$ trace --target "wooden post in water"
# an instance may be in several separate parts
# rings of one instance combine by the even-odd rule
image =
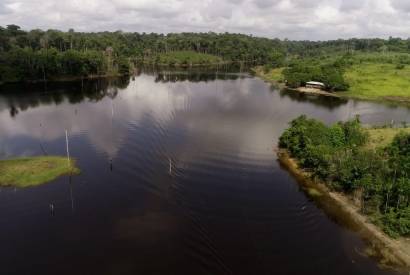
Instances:
[[[68,132],[69,131],[65,130],[66,140],[66,146],[67,156],[68,164],[70,167],[70,162],[69,147],[68,136]]]

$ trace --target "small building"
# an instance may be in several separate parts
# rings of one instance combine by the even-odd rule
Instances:
[[[306,88],[308,88],[321,89],[321,90],[325,88],[325,84],[321,82],[311,81],[307,82],[306,83]]]

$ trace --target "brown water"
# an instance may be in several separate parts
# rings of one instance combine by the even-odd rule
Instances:
[[[380,124],[405,121],[410,122],[410,109],[373,103],[304,96],[274,90],[262,81],[247,74],[167,72],[163,74],[143,73],[134,79],[89,81],[84,83],[49,85],[44,93],[44,87],[5,87],[0,95],[0,158],[49,154],[65,154],[65,128],[69,131],[71,155],[77,159],[82,172],[80,176],[62,178],[43,186],[25,189],[0,188],[0,274],[313,274],[397,274],[392,271],[379,268],[375,260],[364,256],[364,244],[357,234],[334,222],[303,193],[294,179],[278,164],[273,148],[288,122],[302,113],[329,122],[348,119],[359,113],[364,123]],[[49,204],[54,204],[54,214],[50,213]]]

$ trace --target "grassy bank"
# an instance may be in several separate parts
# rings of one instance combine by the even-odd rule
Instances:
[[[273,84],[279,85],[283,85],[284,87],[284,77],[282,73],[284,68],[274,68],[266,70],[263,66],[259,66],[252,68],[252,70],[256,75],[265,80],[272,83]]]
[[[410,103],[410,65],[401,69],[397,69],[397,65],[391,64],[376,64],[368,63],[366,64],[362,64],[354,65],[346,70],[344,74],[346,81],[349,86],[348,90],[343,92],[342,91],[333,93],[341,97],[354,98],[367,100],[388,101]],[[285,87],[284,82],[284,77],[282,74],[284,68],[276,68],[265,72],[261,66],[253,69],[256,75],[266,81],[278,86]]]
[[[0,161],[0,186],[10,186],[22,188],[27,187],[40,185],[51,181],[63,175],[79,173],[79,169],[75,166],[75,161],[71,160],[69,164],[67,158],[54,156],[43,156],[39,157],[21,158]]]
[[[268,82],[280,89],[286,89],[297,92],[310,95],[318,95],[336,97],[340,97],[334,93],[323,91],[318,89],[314,89],[302,87],[296,88],[287,87],[285,83],[285,78],[283,74],[284,68],[275,68],[267,70],[262,66],[258,66],[251,69],[255,73],[255,75]]]
[[[291,60],[286,68],[276,68],[272,69],[268,66],[255,68],[254,70],[257,76],[272,83],[284,83],[287,79],[287,85],[293,88],[304,86],[304,83],[311,80],[324,82],[328,89],[338,95],[344,97],[370,100],[399,102],[410,103],[410,54],[388,53],[354,53],[356,54],[344,55],[326,56],[315,58],[307,58]]]
[[[405,66],[401,67],[395,64],[381,63],[363,63],[354,65],[347,69],[345,73],[345,77],[350,86],[349,91],[340,93],[345,96],[363,99],[380,100],[389,100],[410,102],[410,66]]]

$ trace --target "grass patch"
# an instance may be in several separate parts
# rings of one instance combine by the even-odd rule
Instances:
[[[276,68],[271,70],[267,73],[263,75],[267,78],[267,79],[275,81],[280,83],[285,81],[282,73],[284,69],[285,68]]]
[[[51,181],[63,175],[71,174],[77,174],[81,171],[75,166],[75,161],[71,160],[68,164],[67,158],[54,156],[43,156],[39,157],[22,158],[7,160],[0,160],[0,186],[10,186],[22,188],[27,187],[40,185]]]
[[[360,64],[356,64],[347,69],[344,75],[350,86],[349,91],[340,94],[347,96],[364,99],[381,100],[389,99],[399,101],[410,101],[410,65],[407,65],[400,69],[395,64],[383,63],[364,63]]]
[[[265,71],[263,66],[259,66],[252,69],[255,73],[258,76],[267,81],[274,83],[283,83],[284,81],[284,77],[282,73],[284,69],[285,68],[276,68],[270,69],[267,71]]]
[[[307,188],[307,193],[308,191],[309,196],[314,197],[321,197],[323,194],[318,190],[314,188],[310,187],[311,188]]]
[[[393,140],[393,139],[398,133],[402,132],[409,133],[410,135],[410,128],[374,128],[370,129],[366,129],[366,131],[369,135],[369,137],[368,141],[366,145],[367,148],[371,148],[373,149],[379,147],[385,147],[389,145]]]

